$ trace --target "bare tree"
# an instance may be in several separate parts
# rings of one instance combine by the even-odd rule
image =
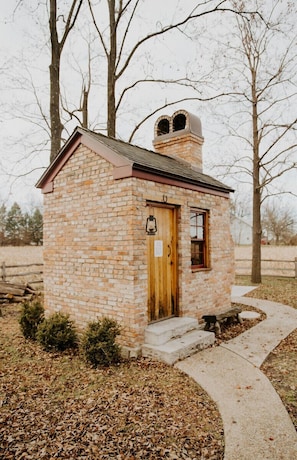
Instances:
[[[268,242],[271,242],[277,245],[282,244],[287,244],[294,235],[294,228],[295,220],[294,215],[291,208],[285,207],[280,203],[273,203],[264,207],[262,221],[263,234],[266,235]]]
[[[220,95],[218,94],[208,97],[197,96],[197,88],[201,81],[192,79],[185,75],[181,78],[163,78],[146,76],[141,78],[138,72],[129,83],[123,86],[121,90],[117,91],[118,84],[130,68],[133,60],[137,59],[141,51],[150,43],[172,32],[179,34],[183,33],[186,26],[190,23],[195,23],[203,18],[213,14],[226,12],[243,16],[249,15],[248,10],[241,8],[239,12],[237,7],[230,7],[230,2],[225,0],[215,1],[205,1],[193,2],[190,11],[180,10],[180,16],[167,25],[157,21],[154,30],[143,32],[135,38],[133,34],[133,26],[139,19],[138,15],[144,6],[142,0],[106,0],[108,11],[108,23],[102,24],[98,19],[102,19],[100,12],[103,7],[102,3],[96,3],[92,0],[88,0],[89,7],[94,26],[97,32],[101,46],[104,52],[107,68],[106,76],[107,100],[107,135],[116,137],[117,133],[116,124],[119,111],[127,97],[128,92],[141,85],[155,84],[174,85],[190,89],[192,93],[190,97],[183,97],[170,102],[167,98],[157,109],[151,110],[145,118],[145,121],[162,108],[184,100],[209,100]],[[129,139],[131,140],[136,130]],[[169,14],[173,16],[173,11]]]
[[[73,29],[83,2],[83,0],[73,0],[65,17],[57,13],[57,0],[50,0],[49,23],[51,50],[50,79],[50,116],[51,138],[51,152],[50,157],[51,161],[55,158],[61,146],[61,142],[63,127],[61,120],[60,113],[61,106],[60,101],[60,76],[61,56],[65,43],[70,32]],[[65,24],[62,28],[59,39],[58,26],[57,27],[58,22]]]
[[[290,189],[285,190],[280,188],[279,179],[292,170],[297,167],[296,154],[297,145],[295,131],[297,127],[296,112],[291,108],[296,106],[296,68],[297,64],[296,37],[292,22],[294,15],[291,2],[279,0],[262,9],[260,3],[255,1],[253,6],[266,18],[266,24],[256,15],[252,15],[247,22],[237,15],[235,31],[228,41],[223,53],[221,47],[222,59],[228,72],[227,81],[231,82],[233,91],[232,100],[228,99],[228,125],[238,151],[228,163],[228,174],[238,179],[252,184],[253,243],[251,280],[255,283],[261,283],[261,240],[262,236],[261,219],[261,206],[267,197],[286,192],[290,194]],[[233,6],[239,9],[250,3],[245,1],[234,1]]]
[[[64,2],[53,0],[36,0],[29,5],[21,1],[16,4],[32,8],[31,16],[38,25],[44,25],[46,13],[49,20],[49,29],[41,28],[42,39],[35,37],[34,43],[43,43],[42,57],[48,59],[45,43],[49,46],[49,57],[50,103],[46,100],[48,93],[48,79],[42,89],[34,74],[37,66],[28,63],[29,78],[23,91],[31,94],[31,100],[25,112],[23,106],[18,104],[20,117],[34,123],[43,134],[38,140],[36,131],[30,148],[31,130],[28,135],[20,134],[19,143],[22,149],[25,141],[27,159],[32,152],[40,153],[46,143],[50,143],[50,160],[54,159],[61,145],[65,133],[73,120],[85,127],[90,127],[106,131],[108,135],[119,137],[117,130],[117,122],[123,114],[129,114],[129,129],[125,124],[125,135],[131,141],[137,130],[160,110],[180,102],[209,100],[224,93],[224,89],[208,94],[202,94],[211,78],[209,72],[202,77],[201,67],[189,76],[187,67],[182,65],[177,78],[170,69],[166,74],[153,71],[159,67],[158,53],[151,53],[167,36],[166,47],[172,42],[178,43],[181,38],[187,38],[189,46],[196,46],[193,40],[193,28],[203,30],[203,18],[219,15],[225,13],[229,16],[237,13],[243,16],[249,16],[248,12],[231,8],[228,0],[204,0],[188,2],[186,6],[178,1],[170,3],[166,15],[171,21],[159,20],[158,9],[156,13],[156,20],[146,17],[148,3],[140,0],[102,0],[98,1],[68,0]],[[80,62],[81,36],[78,32],[77,22],[79,21],[79,33],[86,22],[95,32],[102,47],[97,46],[97,53],[89,53],[88,61],[84,56],[84,63]],[[81,72],[81,82],[79,90],[76,80],[75,97],[69,89],[69,63],[67,59],[71,53],[82,68],[86,65],[87,71]],[[154,101],[154,106],[148,96],[145,103],[138,102],[148,93],[154,95],[156,86],[162,86],[162,97]],[[97,110],[103,120],[100,124],[90,114],[90,105]],[[134,91],[138,92],[138,96],[133,102],[127,95]],[[48,64],[42,62],[38,78]],[[169,86],[177,87],[178,91],[170,92]],[[167,70],[168,65],[167,58],[162,67]],[[180,59],[181,51],[176,53],[176,60]],[[79,104],[74,101],[77,97],[78,92],[80,96]],[[13,174],[19,176],[19,170],[14,169]],[[15,118],[16,106],[11,112]],[[192,23],[192,30],[186,28]],[[143,64],[147,57],[147,66]],[[40,24],[37,17],[41,15]],[[23,84],[19,84],[20,91]],[[89,7],[84,9],[84,4]]]
[[[68,116],[70,120],[75,119],[78,124],[85,128],[89,128],[89,103],[90,95],[92,84],[92,57],[91,44],[92,40],[89,36],[85,41],[87,50],[86,54],[87,56],[87,65],[86,63],[87,70],[83,70],[82,66],[80,64],[75,56],[72,57],[75,63],[75,66],[72,71],[78,73],[80,77],[81,81],[80,100],[78,105],[71,103],[72,107],[69,107],[67,97],[61,97],[61,106],[63,110]]]
[[[251,216],[251,212],[250,201],[249,197],[246,194],[243,198],[241,195],[234,194],[231,199],[230,210],[231,216],[242,218],[249,220]]]

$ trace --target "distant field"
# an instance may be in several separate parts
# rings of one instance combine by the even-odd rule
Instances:
[[[264,246],[261,247],[262,261],[262,274],[280,276],[295,277],[295,266],[294,262],[297,257],[297,246]],[[249,274],[251,265],[250,261],[252,257],[252,246],[235,246],[236,273],[237,274]]]
[[[4,261],[8,264],[6,265],[15,264],[38,263],[43,263],[43,246],[24,246],[16,247],[6,246],[4,247],[0,247],[0,264]]]
[[[43,263],[43,247],[39,246],[9,247],[0,247],[0,262],[4,261],[13,263],[29,263],[36,262]],[[297,246],[262,246],[262,259],[280,260],[284,259],[293,260],[297,255]],[[250,259],[252,254],[252,250],[251,246],[235,246],[235,259]]]
[[[297,246],[262,246],[262,264],[263,274],[294,277],[295,275],[295,267],[293,262],[297,256]],[[0,266],[4,262],[8,265],[16,265],[38,263],[43,263],[43,247],[29,246],[22,247],[0,247]],[[242,259],[236,263],[236,274],[250,274],[250,262],[252,255],[252,250],[251,246],[235,246],[235,260]],[[265,262],[265,260],[273,261],[271,262]]]
[[[297,246],[278,246],[264,245],[261,247],[262,257],[264,259],[269,259],[274,260],[279,259],[284,259],[293,260],[297,255]],[[252,246],[235,246],[235,257],[238,258],[247,258],[245,259],[251,258],[252,252]]]
[[[7,246],[3,247],[0,247],[0,264],[1,268],[4,261],[6,266],[15,265],[24,265],[28,264],[43,263],[43,247],[31,246],[26,246],[14,247]],[[8,282],[22,283],[26,283],[32,281],[40,280],[43,276],[39,274],[40,275],[33,275],[13,277],[7,277]],[[7,275],[12,275],[15,273],[21,273],[29,271],[33,272],[42,270],[42,267],[36,267],[32,266],[34,267],[24,268],[22,267],[14,269],[6,268]],[[2,277],[2,270],[1,275]]]

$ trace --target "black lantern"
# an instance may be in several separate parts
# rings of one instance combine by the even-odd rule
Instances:
[[[157,224],[156,219],[153,215],[149,215],[149,216],[146,221],[146,233],[149,235],[155,235],[157,231]]]

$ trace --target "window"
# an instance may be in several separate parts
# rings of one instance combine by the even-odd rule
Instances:
[[[191,246],[191,264],[192,268],[206,268],[209,266],[208,243],[208,215],[207,211],[197,210],[192,209],[190,213],[190,224]]]

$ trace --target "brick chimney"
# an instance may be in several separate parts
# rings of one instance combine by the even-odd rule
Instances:
[[[204,140],[202,133],[201,122],[199,118],[184,110],[177,110],[171,117],[166,115],[159,117],[155,124],[153,145],[156,152],[167,155],[186,162],[195,170],[202,171],[202,147]]]

